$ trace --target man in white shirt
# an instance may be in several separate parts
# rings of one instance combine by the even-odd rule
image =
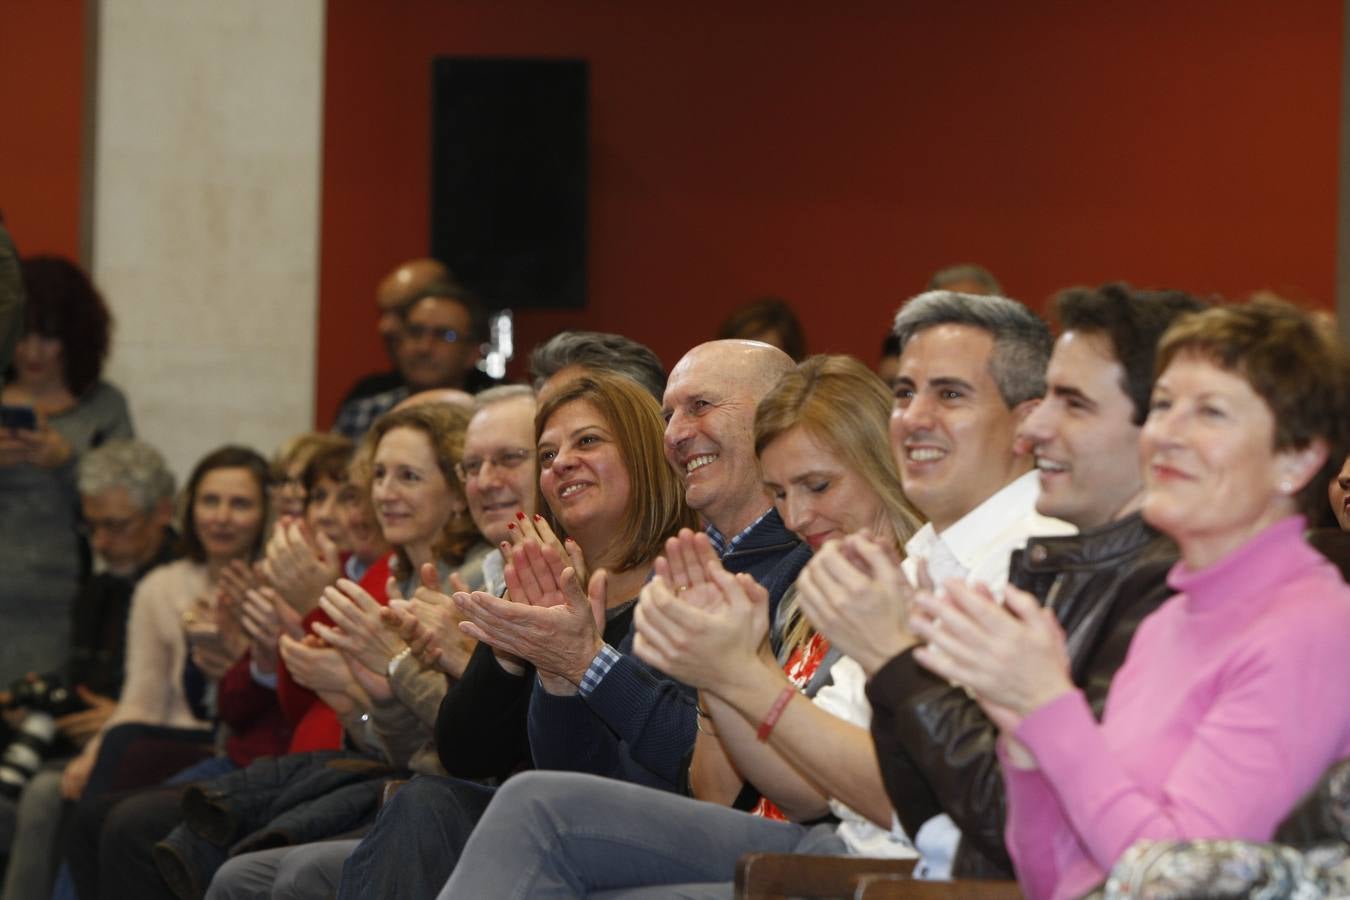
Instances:
[[[1017,428],[1042,393],[1051,339],[1046,325],[1025,307],[1008,300],[934,292],[913,299],[896,320],[904,343],[891,438],[907,493],[931,521],[906,547],[943,576],[978,578],[996,588],[1006,583],[1008,555],[1032,534],[1071,532],[1073,527],[1035,513],[1036,484],[1029,460],[1014,447]],[[723,886],[707,882],[730,881],[740,854],[758,851],[912,855],[907,838],[897,829],[888,836],[884,812],[847,815],[834,834],[748,816],[718,807],[573,775],[529,773],[495,799],[441,897],[524,895],[559,883],[577,891],[663,885],[683,896],[723,896]],[[739,685],[718,694],[751,722],[761,721],[760,738],[803,774],[798,777],[831,800],[876,797],[883,789],[868,728],[871,713],[864,691],[866,667],[846,657],[831,669],[833,681],[810,702],[775,702],[778,686]],[[887,571],[871,571],[867,588],[894,621],[909,587],[898,565]],[[797,583],[804,607],[809,593],[836,590],[813,561]],[[823,547],[817,557],[847,552],[840,547],[866,538],[850,538]],[[862,771],[876,782],[862,789],[857,782]]]

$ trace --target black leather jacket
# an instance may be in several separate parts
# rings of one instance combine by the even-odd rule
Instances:
[[[1011,878],[1014,874],[1003,841],[1007,799],[995,751],[998,731],[968,695],[920,667],[907,650],[876,673],[866,688],[873,712],[871,727],[888,796],[908,834],[914,836],[925,821],[946,812],[963,834],[952,868],[955,877]],[[1012,554],[1009,582],[1035,595],[1054,611],[1066,633],[1073,682],[1082,689],[1099,717],[1111,678],[1122,662],[1137,624],[1172,593],[1164,578],[1176,558],[1176,547],[1134,515],[1101,528],[1071,536],[1031,539],[1025,549]]]

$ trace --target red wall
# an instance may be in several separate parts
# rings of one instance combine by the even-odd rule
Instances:
[[[1115,279],[1239,295],[1268,286],[1330,307],[1333,295],[1341,8],[1339,0],[1299,3],[1003,4],[884,2],[837,6],[757,2],[660,4],[557,0],[405,0],[397,5],[337,0],[329,3],[318,410],[324,422],[354,376],[384,364],[373,331],[372,288],[387,267],[428,247],[430,60],[436,54],[574,56],[590,60],[592,84],[590,302],[584,313],[524,313],[517,320],[524,348],[567,325],[618,331],[648,343],[671,365],[686,348],[711,334],[728,308],[761,293],[789,297],[805,321],[812,350],[847,350],[870,360],[896,306],[942,264],[976,259],[994,270],[1010,293],[1037,306],[1059,286]]]
[[[397,3],[331,0],[328,7],[317,417],[326,424],[342,391],[359,374],[384,365],[373,330],[372,285],[394,263],[428,248],[430,58],[437,54],[574,56],[592,62],[591,304],[581,313],[520,315],[523,347],[567,325],[619,331],[651,344],[668,363],[712,332],[728,308],[760,293],[782,293],[797,305],[815,350],[845,350],[871,359],[893,309],[940,265],[971,258],[993,268],[1012,294],[1037,305],[1058,286],[1116,278],[1238,295],[1266,286],[1330,307],[1333,291],[1341,8],[1339,1],[1099,4],[1029,1],[1016,4],[881,2],[829,7],[760,2],[666,4],[569,0],[401,0]],[[0,18],[0,204],[23,251],[77,254],[85,9],[79,0],[4,0]]]
[[[79,251],[81,144],[85,67],[84,4],[79,0],[0,0],[0,209],[21,253],[55,253],[77,259]]]

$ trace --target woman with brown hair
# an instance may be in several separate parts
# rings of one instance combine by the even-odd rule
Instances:
[[[376,825],[347,863],[338,896],[431,896],[450,874],[471,831],[495,791],[465,778],[504,778],[533,764],[526,741],[526,715],[536,677],[548,689],[574,693],[579,674],[559,671],[546,640],[528,649],[519,640],[527,631],[577,627],[593,632],[596,639],[617,647],[630,629],[635,600],[667,538],[697,521],[685,503],[683,487],[663,456],[664,422],[656,399],[628,378],[588,372],[548,396],[535,417],[541,492],[562,544],[545,518],[519,515],[512,531],[521,534],[507,550],[507,598],[498,598],[482,592],[458,593],[453,599],[470,619],[460,627],[481,641],[458,684],[448,693],[437,724],[437,746],[451,778],[415,778],[383,809]],[[576,570],[590,569],[589,580]]]
[[[54,257],[32,257],[19,262],[27,294],[22,331],[10,366],[0,372],[0,399],[7,411],[0,423],[0,495],[3,499],[0,535],[0,626],[11,637],[0,643],[0,686],[65,655],[71,606],[79,583],[88,571],[87,548],[80,538],[81,501],[75,484],[78,459],[86,451],[109,440],[134,437],[127,401],[119,389],[101,378],[110,345],[112,322],[106,303],[84,272],[70,260]]]
[[[461,865],[438,896],[580,896],[628,890],[675,896],[725,896],[741,853],[760,851],[914,856],[913,848],[891,834],[891,814],[866,723],[870,710],[851,703],[862,669],[843,658],[831,667],[826,643],[795,617],[792,597],[783,600],[788,634],[781,662],[767,654],[767,592],[744,575],[730,576],[719,563],[706,536],[685,533],[672,545],[637,607],[638,635],[634,648],[639,657],[701,692],[704,727],[722,743],[735,768],[769,800],[754,814],[606,778],[563,772],[531,772],[503,787],[466,848]],[[894,554],[919,525],[900,488],[887,434],[892,398],[881,380],[855,359],[815,356],[785,375],[757,407],[755,434],[763,481],[785,523],[816,548],[842,540],[862,542],[867,553]],[[829,670],[834,681],[806,702],[801,696],[816,668]],[[834,814],[840,824],[811,827],[799,824]],[[814,560],[798,579],[810,579]]]

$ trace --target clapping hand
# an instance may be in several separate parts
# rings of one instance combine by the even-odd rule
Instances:
[[[327,645],[316,635],[310,634],[299,640],[283,634],[279,643],[280,654],[293,680],[316,693],[322,701],[340,715],[346,715],[359,705],[368,703],[369,699],[355,677],[351,668],[338,650]]]
[[[588,590],[583,590],[574,566],[566,564],[556,546],[529,541],[512,548],[505,572],[509,599],[496,597],[486,592],[456,593],[453,599],[465,620],[459,627],[467,634],[501,651],[534,664],[545,681],[545,687],[557,693],[568,690],[558,679],[575,689],[601,646],[606,604],[607,573],[602,569],[592,575]]]
[[[949,579],[941,596],[925,590],[916,594],[910,628],[927,646],[916,649],[915,660],[939,676],[966,687],[1004,734],[1020,765],[1034,764],[1012,737],[1026,715],[1073,689],[1064,632],[1050,609],[1042,607],[1035,597],[1010,585],[1004,589],[1004,603],[1000,605],[986,586]]]
[[[458,628],[463,618],[451,597],[441,591],[435,566],[426,563],[419,572],[421,582],[411,599],[406,600],[392,592],[389,606],[381,613],[385,623],[398,629],[400,639],[411,648],[411,652],[424,666],[436,668],[455,679],[461,676],[477,642]],[[468,593],[468,587],[455,572],[449,577],[455,592]]]
[[[275,524],[261,567],[264,576],[287,602],[303,616],[316,606],[324,589],[335,582],[340,574],[340,554],[334,542],[321,532],[314,532],[301,520],[284,517]]]
[[[330,645],[342,650],[370,671],[381,676],[385,675],[389,661],[407,646],[398,635],[397,627],[390,627],[381,619],[381,606],[357,583],[341,578],[337,584],[326,588],[319,602],[320,606],[333,622],[333,627],[317,621],[313,626],[314,631]],[[391,591],[398,594],[397,584],[392,577],[389,582]]]
[[[862,534],[852,534],[840,540],[831,541],[815,554],[796,582],[797,594],[801,609],[813,626],[844,654],[858,662],[869,678],[890,660],[918,642],[908,626],[909,610],[914,591],[893,551]]]
[[[242,609],[241,625],[250,638],[251,659],[261,672],[269,674],[275,672],[278,655],[279,640],[282,634],[287,634],[298,641],[304,634],[301,617],[271,586],[262,586],[247,591]]]
[[[637,630],[634,651],[640,659],[687,684],[716,693],[719,688],[740,679],[747,668],[762,663],[761,651],[768,633],[768,597],[765,589],[746,574],[733,576],[714,558],[702,567],[702,577],[685,567],[682,572],[693,581],[684,592],[673,588],[664,575],[657,575],[644,588],[635,615]]]

